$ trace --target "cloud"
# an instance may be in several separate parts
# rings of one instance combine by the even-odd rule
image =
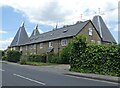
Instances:
[[[5,34],[9,32],[0,30],[0,34]]]
[[[94,0],[28,0],[1,0],[0,4],[0,8],[2,6],[9,6],[15,9],[13,10],[16,11],[18,13],[22,13],[22,15],[26,17],[29,21],[33,23],[38,24],[52,25],[54,28],[57,22],[58,26],[61,26],[75,23],[76,21],[92,19],[94,15],[97,15],[98,13],[98,8],[100,8],[100,13],[108,27],[113,29],[111,29],[112,32],[117,31],[116,24],[117,26],[118,18],[118,1],[120,0],[96,0],[98,1]],[[81,16],[82,13],[82,18]],[[104,12],[104,16],[103,14]]]
[[[15,11],[23,13],[23,15],[27,17],[28,18],[30,22],[42,24],[46,24],[51,25],[56,24],[54,23],[59,22],[59,24],[70,23],[72,23],[77,21],[81,19],[80,16],[80,14],[83,14],[83,18],[86,19],[90,19],[96,14],[94,13],[98,11],[98,8],[101,8],[101,11],[108,10],[112,8],[117,7],[118,0],[103,0],[105,1],[99,0],[96,3],[96,0],[91,0],[93,1],[87,0],[29,0],[31,1],[25,0],[2,0],[0,6],[9,6],[15,9]],[[111,19],[114,20],[116,19],[113,17],[117,17],[117,16],[116,12],[112,11],[114,12],[109,12],[112,14],[106,14],[105,18],[110,21]],[[110,19],[107,18],[111,17],[110,18]]]
[[[6,39],[0,39],[0,50],[4,50],[7,49],[8,46],[10,46],[11,41],[12,43],[13,37]]]

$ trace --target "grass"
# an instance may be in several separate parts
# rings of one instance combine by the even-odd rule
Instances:
[[[48,63],[36,62],[26,62],[26,65],[30,65],[37,66],[45,66],[52,65],[56,65],[52,63]]]

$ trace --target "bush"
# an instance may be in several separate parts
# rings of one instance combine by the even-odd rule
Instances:
[[[69,53],[70,57],[70,62],[71,68],[79,68],[80,64],[81,66],[82,61],[81,60],[85,58],[81,55],[85,52],[87,42],[86,44],[86,37],[82,35],[81,35],[79,36],[74,37],[71,43],[70,55]]]
[[[27,64],[27,62],[28,56],[24,55],[22,56],[21,56],[20,60],[20,64]]]
[[[3,57],[2,55],[2,60],[7,60],[7,56],[5,54]]]
[[[56,54],[49,54],[48,57],[48,62],[51,63],[55,63],[60,64],[61,62],[61,61],[60,57]]]
[[[44,62],[45,64],[46,60],[46,55],[44,54],[40,55],[29,55],[28,57],[28,61],[35,62]]]
[[[17,51],[11,50],[13,51],[10,50],[8,51],[7,52],[7,61],[14,62],[16,62],[20,61],[20,57],[21,55],[19,51]]]
[[[70,56],[71,43],[70,43],[65,47],[63,48],[60,54],[61,62],[63,64],[69,64]]]
[[[108,75],[120,76],[120,45],[104,45],[90,44],[86,44],[86,42],[84,38],[79,36],[76,36],[78,37],[73,39],[70,51],[70,66],[71,66],[70,70],[81,72],[88,73],[92,73]]]

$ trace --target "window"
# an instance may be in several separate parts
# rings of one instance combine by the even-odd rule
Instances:
[[[33,46],[31,44],[30,47],[32,51]]]
[[[16,50],[16,47],[13,47],[13,50]]]
[[[98,44],[101,44],[101,41],[97,41]]]
[[[34,44],[34,49],[36,49],[36,44]]]
[[[61,46],[66,46],[67,44],[67,39],[62,39],[61,42]]]
[[[40,43],[40,49],[44,48],[43,47],[43,43]]]
[[[26,47],[26,52],[27,50],[27,45]]]
[[[93,33],[92,28],[89,28],[89,34],[91,37]]]
[[[12,50],[12,47],[9,49]]]
[[[95,40],[91,40],[92,43],[95,43]]]
[[[22,47],[20,47],[20,51],[22,51]]]
[[[49,47],[53,47],[53,43],[51,42],[49,42]]]

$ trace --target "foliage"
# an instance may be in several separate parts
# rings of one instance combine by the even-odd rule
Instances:
[[[28,56],[26,55],[22,55],[20,59],[20,64],[27,64],[27,62]]]
[[[79,66],[82,62],[81,59],[83,59],[82,55],[85,51],[86,47],[86,37],[82,35],[74,37],[72,42],[71,43],[70,55],[69,53],[70,57],[70,62],[71,68],[79,68]]]
[[[2,60],[7,60],[7,56],[5,54],[3,57],[2,55]]]
[[[70,43],[65,47],[63,48],[60,54],[61,62],[63,64],[69,64],[69,57],[70,59],[69,55],[70,57],[69,53],[70,55],[71,43]]]
[[[26,64],[28,65],[39,66],[45,66],[52,65],[54,64],[48,63],[36,62],[30,62],[28,60]]]
[[[40,55],[29,55],[28,57],[28,61],[35,62],[44,62],[45,64],[46,60],[46,55],[44,54]]]
[[[48,62],[51,63],[55,63],[60,64],[61,62],[61,61],[60,57],[56,54],[55,54],[52,53],[48,55]]]
[[[120,76],[120,45],[104,45],[90,44],[86,44],[86,41],[84,37],[78,36],[74,38],[72,42],[70,53],[69,56],[70,54],[70,63],[71,69],[69,70],[75,71],[89,73],[103,74],[108,75]]]
[[[20,61],[20,57],[21,55],[19,51],[12,50],[8,50],[10,51],[7,51],[7,61],[13,62],[17,62]]]

